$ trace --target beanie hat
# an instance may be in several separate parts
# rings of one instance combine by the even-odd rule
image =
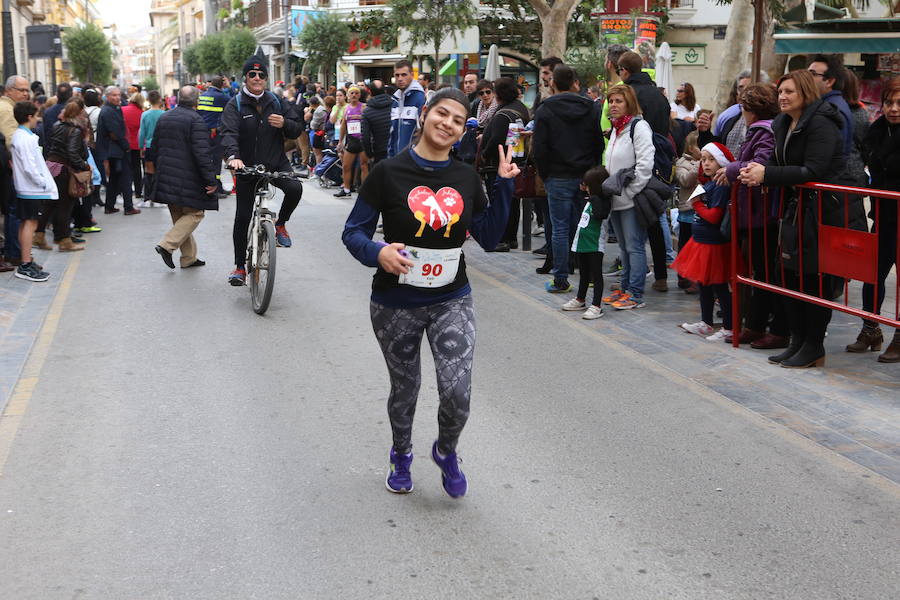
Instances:
[[[705,145],[701,150],[709,153],[722,168],[735,161],[735,159],[730,150],[724,145],[718,142],[712,142]]]
[[[254,55],[247,60],[243,66],[241,75],[246,76],[247,72],[253,70],[260,71],[267,75],[268,75],[268,70],[266,62],[264,59],[256,55]]]

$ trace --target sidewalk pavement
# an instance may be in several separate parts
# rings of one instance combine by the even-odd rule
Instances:
[[[750,349],[748,345],[735,350],[728,344],[711,342],[680,330],[680,323],[700,321],[699,299],[678,289],[676,274],[670,269],[668,281],[670,291],[663,293],[651,290],[652,274],[647,278],[646,308],[624,311],[604,307],[604,317],[593,321],[582,321],[580,312],[565,313],[585,326],[594,328],[618,342],[758,413],[895,482],[900,484],[900,364],[886,364],[875,361],[878,353],[854,354],[845,352],[844,346],[854,341],[861,326],[860,320],[835,310],[826,339],[826,367],[803,370],[786,369],[768,363],[767,357],[777,352]],[[535,274],[535,268],[543,262],[529,252],[485,253],[472,240],[466,244],[466,264],[555,310],[575,294],[548,294],[542,286],[551,276]],[[860,305],[860,284],[851,285],[850,305]],[[614,244],[605,257],[605,265],[610,265],[619,251]],[[597,389],[597,393],[627,396],[629,391]],[[885,307],[894,307],[894,296],[890,291],[885,300]],[[534,248],[543,245],[543,237],[533,238]],[[618,278],[605,276],[605,289]],[[887,343],[893,331],[883,327]],[[570,281],[576,286],[579,278],[576,274]],[[548,359],[552,358],[552,348],[547,348]]]

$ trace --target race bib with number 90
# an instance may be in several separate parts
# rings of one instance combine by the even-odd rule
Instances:
[[[417,287],[432,288],[442,287],[455,281],[458,270],[462,251],[461,247],[443,250],[422,248],[407,246],[405,250],[408,258],[415,263],[409,269],[409,273],[399,275],[399,283]]]

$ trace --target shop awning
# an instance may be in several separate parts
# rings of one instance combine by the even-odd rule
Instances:
[[[838,19],[832,20],[812,21],[799,28],[778,28],[774,34],[776,54],[840,53],[864,53],[883,54],[900,52],[900,19]]]
[[[439,75],[446,76],[457,75],[457,62],[455,58],[451,58],[443,65],[439,71]]]

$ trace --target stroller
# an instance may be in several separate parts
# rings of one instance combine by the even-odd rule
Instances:
[[[335,151],[330,149],[323,150],[323,157],[319,164],[316,165],[315,172],[321,187],[326,188],[342,184],[342,163]]]

